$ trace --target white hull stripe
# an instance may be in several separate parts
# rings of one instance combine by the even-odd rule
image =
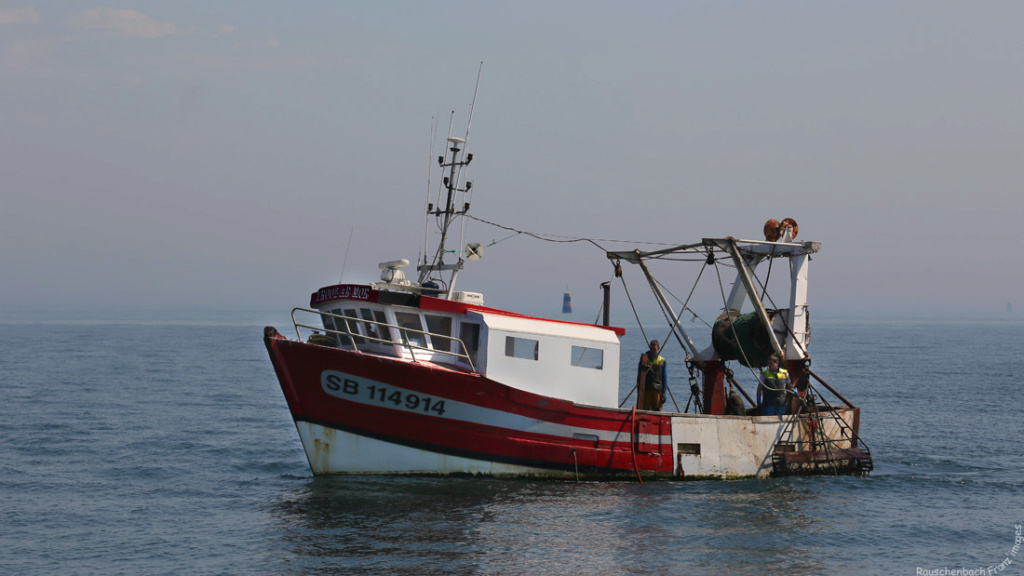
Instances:
[[[389,384],[332,370],[326,370],[321,373],[321,386],[325,393],[343,400],[369,406],[458,421],[478,425],[502,428],[527,433],[559,437],[570,440],[583,434],[585,440],[607,442],[630,442],[629,433],[569,426],[523,416],[509,412],[482,407],[450,399],[427,395]],[[671,442],[670,435],[641,434],[639,438],[641,443],[660,444]]]

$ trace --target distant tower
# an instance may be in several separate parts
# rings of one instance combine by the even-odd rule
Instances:
[[[562,310],[563,314],[568,314],[572,313],[572,307],[571,294],[568,290],[564,293]]]

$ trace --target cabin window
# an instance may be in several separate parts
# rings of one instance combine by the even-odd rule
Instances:
[[[383,312],[364,308],[359,310],[363,319],[370,322],[364,322],[364,328],[367,335],[373,339],[372,341],[379,343],[387,343],[391,341],[391,336],[386,324],[386,319]],[[378,324],[369,323],[371,322],[377,322]]]
[[[379,310],[373,310],[374,317],[375,321],[379,324],[378,328],[382,339],[388,342],[392,342],[392,335],[384,312]]]
[[[333,335],[337,338],[339,346],[344,346],[348,347],[352,346],[351,338],[344,334],[348,332],[345,324],[345,320],[337,317],[346,314],[340,309],[335,309],[330,312],[336,316],[330,317],[325,316],[323,319],[325,328],[329,330],[334,330],[339,333]]]
[[[335,329],[334,318],[327,314],[333,314],[339,312],[336,310],[325,313],[323,313],[320,315],[323,327],[328,335],[332,338],[336,338],[333,332]]]
[[[451,350],[451,342],[450,338],[452,333],[452,318],[443,316],[432,315],[426,314],[425,318],[427,326],[427,331],[431,333],[431,339],[433,348],[440,350]],[[433,335],[443,336],[448,338],[434,337]]]
[[[359,336],[359,326],[360,322],[357,320],[349,320],[335,319],[337,325],[339,330],[349,333],[353,335],[352,339],[356,345],[362,344],[366,341]],[[359,317],[355,309],[346,309],[343,314],[345,317],[355,319]]]
[[[594,369],[599,370],[603,369],[603,349],[583,347],[574,345],[572,348],[572,365],[578,367]]]
[[[321,318],[323,326],[326,330],[334,330],[335,328],[333,322],[333,318],[329,316],[325,315],[321,315]],[[336,310],[329,313],[336,313],[339,311]]]
[[[425,346],[424,338],[422,332],[422,323],[418,314],[403,312],[396,312],[395,315],[404,342],[406,341],[415,346]]]
[[[538,360],[539,356],[539,341],[530,339],[506,336],[505,347],[505,356],[533,360]]]
[[[460,323],[460,339],[466,347],[465,351],[461,350],[457,350],[458,354],[466,353],[469,357],[474,367],[478,364],[478,355],[480,336],[480,325],[472,323]]]

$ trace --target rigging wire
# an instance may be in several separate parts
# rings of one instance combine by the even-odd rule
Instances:
[[[625,281],[624,277],[620,277],[620,281],[621,281],[629,302],[642,334],[645,343],[649,342],[646,333],[644,329],[636,308],[632,299]]]
[[[656,299],[665,319],[671,328],[669,334],[675,334],[680,343],[682,348],[682,344],[678,334],[676,332],[676,323],[672,318],[661,299]],[[653,292],[657,293],[656,281],[652,276],[648,275],[648,282]],[[676,411],[679,412],[678,404],[675,401],[674,396],[671,396],[676,407]],[[667,382],[663,384],[667,390]]]
[[[768,272],[764,284],[762,284],[762,291],[761,300],[763,301],[767,295],[767,286],[770,280],[771,273],[773,265],[776,247],[773,245],[771,248],[771,252],[768,256]],[[760,281],[758,280],[758,281],[760,285]]]
[[[646,241],[580,237],[564,236],[553,234],[531,232],[500,224],[467,214],[465,217],[485,224],[516,233],[502,240],[504,240],[520,234],[529,236],[536,239],[548,242],[559,243],[567,243],[586,242],[591,244],[603,251],[607,252],[607,250],[597,242],[629,243],[634,244],[672,246],[673,243],[656,242]]]
[[[710,324],[695,311],[688,307],[688,303],[692,297],[695,290],[699,282],[705,266],[701,268],[701,270],[685,302],[681,300],[668,289],[664,284],[659,281],[657,283],[660,288],[671,296],[678,302],[682,304],[682,308],[681,311],[686,311],[691,313],[695,319],[699,320],[710,328],[714,327]]]
[[[702,266],[698,275],[685,302],[682,301],[676,296],[663,284],[659,281],[657,281],[658,286],[665,292],[666,292],[678,302],[682,304],[681,312],[689,311],[693,315],[694,319],[698,319],[708,327],[713,327],[702,318],[694,311],[688,307],[688,303],[692,297],[699,283],[703,272],[706,266]],[[670,322],[670,326],[668,332],[662,341],[667,343],[671,335],[675,334],[677,325],[675,322]],[[674,404],[678,413],[679,411],[678,402],[676,401],[670,388],[666,385],[666,389]],[[707,261],[706,257],[702,260]],[[689,406],[689,401],[687,407]]]
[[[483,60],[479,65],[477,78],[472,101],[469,110],[469,116],[466,129],[465,137],[463,141],[463,158],[465,159],[469,149],[469,140],[471,127],[482,74]],[[460,165],[455,183],[461,182],[467,182],[466,187],[463,191],[463,199],[467,207],[464,212],[468,209],[469,204],[473,201],[473,194],[472,190],[468,185],[468,159],[464,164]],[[463,221],[460,230],[459,246],[461,251],[465,243],[467,228],[465,221]],[[461,264],[463,254],[459,253],[459,261]],[[464,169],[466,173],[465,177],[463,174]]]
[[[510,235],[503,238],[499,240],[496,240],[492,239],[491,243],[486,246],[486,247],[490,247],[495,245],[499,243],[519,235],[522,233],[517,231]]]
[[[694,319],[698,319],[708,327],[713,328],[707,321],[702,318],[694,311],[688,307],[688,303],[692,297],[699,283],[704,270],[708,266],[702,266],[698,275],[685,302],[680,301],[674,294],[659,281],[658,284],[664,292],[666,292],[682,305],[681,311],[687,311],[694,315]],[[676,329],[676,323],[672,323],[668,332],[662,341],[667,343],[671,335],[675,333]],[[670,389],[666,386],[677,412],[679,411],[678,404],[674,397]],[[703,261],[707,262],[706,256]],[[690,399],[692,401],[692,390]],[[690,406],[688,401],[687,408]]]
[[[637,323],[646,344],[648,341],[644,328],[632,299],[625,281],[624,276],[619,276],[621,282],[637,322]],[[627,394],[619,405],[619,409],[626,403],[636,389],[639,383],[636,383],[633,387]]]
[[[428,168],[427,177],[426,196],[425,200],[427,212],[429,212],[430,203],[429,199],[430,195],[434,148],[436,137],[437,120],[435,116],[431,116],[430,143],[428,149]],[[426,263],[429,240],[429,219],[424,219],[424,226],[423,262]]]

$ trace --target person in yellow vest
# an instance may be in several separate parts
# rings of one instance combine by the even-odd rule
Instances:
[[[768,358],[767,368],[762,369],[757,390],[758,414],[763,415],[784,415],[792,392],[792,384],[787,370],[780,367],[780,358],[778,354],[774,354]]]
[[[663,394],[667,379],[667,372],[665,359],[659,355],[660,345],[659,340],[651,340],[648,351],[641,355],[638,370],[637,382],[638,406],[644,410],[660,411],[664,402]]]

